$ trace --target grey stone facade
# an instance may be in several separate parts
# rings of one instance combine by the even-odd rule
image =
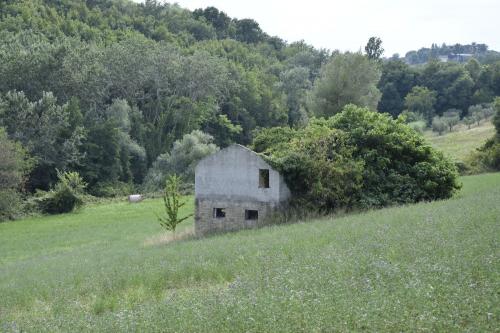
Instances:
[[[273,169],[259,156],[249,149],[240,145],[233,145],[201,160],[195,169],[195,231],[198,236],[220,232],[224,232],[256,227],[272,223],[283,210],[287,208],[287,203],[290,197],[290,192],[281,175]]]

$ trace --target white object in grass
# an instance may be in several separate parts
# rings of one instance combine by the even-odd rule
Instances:
[[[128,199],[130,203],[135,203],[139,202],[143,200],[143,196],[139,194],[132,194],[134,195],[129,195]]]

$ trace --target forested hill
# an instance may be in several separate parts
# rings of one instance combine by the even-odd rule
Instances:
[[[31,124],[15,119],[4,119],[3,123],[12,138],[21,140],[37,158],[37,177],[31,177],[31,188],[46,188],[56,180],[55,169],[77,169],[91,185],[104,181],[141,183],[148,167],[159,154],[170,151],[173,142],[187,133],[199,129],[214,136],[216,145],[223,146],[231,142],[249,143],[253,128],[302,123],[306,116],[299,103],[319,72],[321,66],[329,57],[329,53],[300,42],[287,45],[282,39],[268,36],[252,19],[235,20],[213,7],[192,12],[174,5],[151,1],[139,4],[126,0],[9,0],[0,2],[0,91],[9,105],[29,104],[34,110],[54,119]],[[36,127],[38,133],[51,133],[52,137],[27,138],[21,127]],[[48,151],[55,146],[65,148],[57,152]],[[15,132],[8,124],[16,124]]]
[[[465,64],[433,61],[420,66],[410,66],[400,58],[382,59],[381,39],[370,38],[365,54],[320,50],[301,42],[288,43],[261,30],[253,19],[233,19],[214,7],[192,11],[157,1],[133,2],[129,0],[4,0],[0,2],[0,149],[8,149],[13,157],[9,167],[17,180],[9,186],[9,191],[27,190],[30,194],[39,189],[48,190],[58,181],[57,171],[77,171],[88,185],[87,190],[94,195],[112,195],[130,193],[138,185],[150,184],[158,190],[167,174],[180,172],[187,181],[192,181],[193,167],[200,158],[234,142],[248,145],[259,128],[279,126],[302,127],[313,116],[331,117],[351,103],[397,117],[405,110],[406,119],[429,126],[438,118],[436,124],[458,120],[458,116],[469,121],[491,115],[491,101],[500,94],[500,62],[482,63],[472,59]],[[23,165],[23,155],[28,157]]]

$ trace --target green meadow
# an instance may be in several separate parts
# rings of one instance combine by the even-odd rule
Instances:
[[[180,227],[177,241],[161,230],[154,213],[161,211],[161,200],[155,199],[136,204],[113,203],[88,206],[73,214],[33,218],[0,224],[0,332],[152,331],[175,332],[321,332],[344,331],[471,331],[476,332],[497,331],[500,326],[500,173],[463,177],[463,189],[452,199],[307,221],[198,239],[192,236],[192,219]],[[192,198],[188,198],[190,203],[185,212],[193,211]]]
[[[452,132],[446,132],[441,135],[430,131],[425,132],[425,136],[432,146],[440,150],[453,159],[457,161],[462,161],[466,160],[468,155],[476,149],[482,146],[489,139],[493,137],[495,133],[495,129],[491,121],[486,121],[477,126],[473,126],[470,130],[464,125],[460,125]]]

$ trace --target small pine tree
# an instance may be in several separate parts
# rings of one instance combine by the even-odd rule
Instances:
[[[178,216],[180,208],[184,206],[186,202],[180,199],[181,195],[179,189],[181,185],[181,178],[174,174],[169,176],[166,181],[164,193],[163,198],[165,210],[165,215],[161,216],[157,214],[157,217],[161,226],[168,231],[172,231],[175,239],[175,234],[177,225],[194,215],[190,214],[183,217]]]

